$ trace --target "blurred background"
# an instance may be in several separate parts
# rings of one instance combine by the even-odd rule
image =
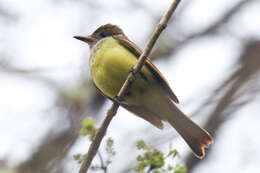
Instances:
[[[74,35],[87,35],[91,33],[102,24],[110,23],[119,25],[130,39],[143,48],[157,23],[172,1],[144,0],[112,0],[108,1],[94,0],[0,0],[0,165],[0,173],[14,172],[23,173],[59,173],[78,172],[79,164],[72,158],[74,154],[86,152],[90,143],[87,138],[79,137],[80,122],[85,117],[93,117],[99,126],[111,102],[99,95],[90,80],[88,65],[89,50],[87,45],[73,38]],[[260,152],[260,125],[260,72],[260,0],[236,0],[228,1],[224,0],[212,1],[205,0],[187,1],[183,0],[178,7],[171,21],[160,37],[150,57],[165,76],[180,101],[179,107],[195,121],[209,131],[214,137],[215,142],[207,151],[206,159],[200,160],[195,158],[188,147],[175,131],[167,123],[163,131],[157,129],[145,121],[120,108],[106,133],[115,140],[115,148],[117,153],[107,172],[127,172],[136,165],[137,150],[135,144],[138,139],[143,139],[152,145],[166,151],[170,143],[180,152],[179,162],[185,164],[191,173],[221,172],[232,173],[256,172],[259,170]]]

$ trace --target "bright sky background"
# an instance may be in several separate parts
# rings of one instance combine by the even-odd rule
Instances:
[[[11,62],[21,67],[46,70],[43,75],[55,79],[62,87],[70,87],[76,82],[80,75],[83,62],[87,61],[89,53],[88,46],[72,38],[75,35],[88,35],[99,26],[106,23],[113,23],[121,26],[130,39],[143,48],[146,40],[150,34],[153,22],[151,17],[141,9],[129,8],[128,1],[113,0],[109,1],[98,0],[102,10],[93,11],[70,1],[62,3],[51,3],[45,0],[2,0],[5,6],[18,14],[19,20],[16,24],[11,25],[0,34],[4,39],[5,44],[0,46],[11,58]],[[55,100],[55,95],[51,90],[40,83],[4,73],[0,73],[0,108],[0,158],[8,156],[10,163],[15,164],[25,159],[32,150],[37,146],[38,142],[55,122],[55,111],[49,111]],[[159,61],[155,63],[166,77],[181,102],[180,107],[189,115],[218,84],[220,80],[232,73],[231,66],[236,60],[241,51],[239,42],[224,33],[222,37],[207,37],[185,47],[179,50],[175,55],[178,59],[174,61]],[[255,134],[259,132],[259,99],[257,103],[252,103],[242,110],[236,113],[234,120],[226,122],[219,131],[220,138],[216,138],[214,149],[210,158],[202,165],[196,169],[199,173],[218,172],[248,172],[255,172],[260,168],[256,161],[260,159],[260,136]],[[178,18],[179,25],[191,31],[198,31],[206,27],[223,13],[237,0],[230,1],[222,0],[214,1],[198,0],[187,6],[190,10]],[[130,148],[120,146],[129,144],[145,136],[133,136],[126,141],[122,141],[122,135],[143,129],[143,126],[150,127],[147,123],[121,109],[109,129],[109,136],[113,136],[116,142],[116,148],[120,148],[117,152],[115,160],[121,158]],[[237,16],[228,27],[242,37],[260,37],[260,3],[257,2],[243,9],[243,14]],[[171,1],[146,0],[141,2],[156,14],[165,12]],[[78,142],[71,152],[71,156],[78,152],[84,153],[86,149],[86,139]],[[179,151],[186,151],[187,147],[179,137],[176,146]],[[156,135],[167,134],[171,129],[161,131],[151,127],[151,132]],[[110,101],[103,110],[103,114],[110,105]],[[112,170],[117,170],[118,165],[112,165]],[[200,119],[195,118],[196,122],[203,123]],[[72,164],[71,169],[79,165]],[[242,153],[246,156],[241,157]],[[181,5],[178,10],[182,9]]]

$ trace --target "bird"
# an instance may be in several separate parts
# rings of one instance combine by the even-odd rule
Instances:
[[[147,121],[159,129],[163,129],[163,122],[168,122],[181,136],[191,149],[193,153],[197,158],[202,159],[205,155],[205,149],[213,142],[213,138],[209,133],[194,122],[177,107],[179,101],[177,97],[173,92],[165,78],[153,63],[147,58],[142,68],[138,74],[136,79],[119,103],[125,109],[137,116]],[[89,67],[91,76],[94,84],[97,89],[102,95],[115,102],[118,102],[117,95],[132,68],[134,67],[143,51],[134,42],[130,41],[119,26],[111,24],[105,24],[96,29],[91,35],[85,36],[75,36],[73,37],[88,44],[90,50]]]

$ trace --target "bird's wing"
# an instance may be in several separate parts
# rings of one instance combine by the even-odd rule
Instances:
[[[131,112],[137,116],[144,119],[145,120],[149,122],[155,126],[160,129],[163,129],[163,124],[160,118],[158,118],[159,116],[153,113],[153,112],[146,108],[142,106],[138,106],[132,105],[131,106],[123,103],[119,103],[120,105],[130,112]],[[105,97],[114,102],[118,102],[116,100],[106,95],[93,83],[97,90]]]
[[[173,92],[165,78],[162,74],[152,62],[148,59],[146,59],[146,63],[145,64],[148,68],[153,74],[160,83],[165,90],[169,95],[172,100],[176,103],[179,103],[179,101],[175,94]],[[136,57],[140,57],[141,53],[142,55],[142,50],[136,45],[128,39],[123,35],[117,35],[112,37],[120,42],[119,43],[132,52]]]

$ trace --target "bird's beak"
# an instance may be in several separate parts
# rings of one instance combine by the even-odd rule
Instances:
[[[73,37],[84,42],[88,43],[89,45],[95,41],[96,39],[90,35],[91,36],[75,36]]]

